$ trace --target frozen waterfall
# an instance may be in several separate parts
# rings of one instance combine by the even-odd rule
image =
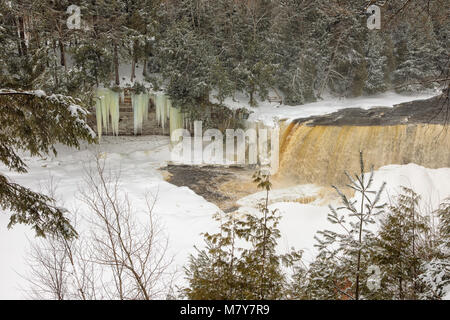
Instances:
[[[101,139],[104,127],[107,134],[110,126],[112,134],[117,136],[119,133],[119,93],[108,89],[100,88],[102,89],[97,89],[96,94],[97,97],[96,102],[96,111],[97,127],[98,135]],[[111,124],[108,122],[111,121]]]

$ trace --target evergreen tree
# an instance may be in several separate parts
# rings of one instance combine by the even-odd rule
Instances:
[[[268,174],[258,172],[254,177],[258,187],[266,191],[266,198],[260,205],[261,216],[256,216],[252,214],[246,214],[238,219],[235,213],[226,214],[224,218],[216,217],[221,223],[219,234],[204,234],[206,249],[199,251],[196,256],[191,256],[189,264],[185,269],[189,287],[182,291],[189,299],[241,299],[250,300],[281,299],[292,293],[292,289],[288,291],[287,276],[283,266],[291,268],[301,257],[301,252],[293,251],[285,255],[279,255],[275,251],[280,234],[278,225],[281,218],[276,211],[268,210],[268,199],[271,186]],[[245,245],[237,247],[237,243]]]
[[[321,250],[309,267],[307,274],[306,287],[303,292],[305,292],[307,299],[316,300],[344,300],[353,299],[353,291],[351,287],[351,282],[347,279],[351,276],[346,268],[334,251]]]
[[[0,133],[0,161],[10,170],[23,173],[27,172],[27,166],[17,151],[22,150],[28,151],[31,156],[43,156],[52,152],[56,154],[55,144],[60,143],[72,147],[80,147],[80,140],[94,141],[94,134],[84,121],[87,114],[85,109],[77,105],[73,98],[60,95],[47,96],[42,91],[31,91],[27,92],[8,90],[0,90],[0,125],[2,129]],[[36,193],[9,180],[4,175],[0,175],[0,207],[4,210],[10,210],[12,214],[8,228],[18,223],[31,225],[38,236],[44,236],[48,233],[57,233],[66,238],[75,237],[76,233],[65,216],[66,210],[58,207],[53,203],[52,199],[42,194]]]
[[[190,299],[198,300],[207,299],[215,300],[230,299],[242,299],[244,298],[241,292],[242,288],[238,274],[239,261],[238,258],[238,250],[235,246],[237,238],[236,233],[236,219],[233,214],[227,213],[223,219],[220,215],[215,215],[215,220],[220,222],[220,232],[212,235],[205,233],[204,238],[206,246],[206,250],[197,250],[197,256],[190,255],[189,265],[185,268],[186,276],[189,282],[189,288],[184,289],[182,293]]]
[[[438,216],[440,220],[439,227],[439,234],[436,255],[429,261],[425,261],[421,266],[424,270],[423,274],[420,275],[420,280],[423,281],[426,287],[424,292],[421,293],[421,298],[430,299],[441,299],[444,295],[448,295],[450,292],[450,201],[446,200],[437,211]]]
[[[258,188],[265,190],[266,196],[264,203],[260,203],[259,206],[261,217],[247,214],[244,219],[238,222],[240,229],[238,235],[252,246],[248,249],[244,249],[242,253],[242,260],[244,287],[244,293],[247,299],[258,299],[262,300],[271,299],[276,299],[282,296],[285,283],[285,276],[281,269],[282,257],[276,254],[276,249],[277,241],[281,236],[278,226],[281,217],[278,215],[276,210],[268,210],[269,192],[272,186],[269,178],[269,174],[259,171],[254,176],[254,182],[257,183]]]
[[[364,91],[369,94],[384,92],[387,88],[386,80],[388,76],[386,76],[388,59],[385,55],[385,47],[383,39],[381,35],[376,31],[371,31],[368,36],[368,40],[366,44],[367,48],[366,50],[367,54],[367,78],[365,82]]]
[[[67,65],[64,57],[66,36],[63,25],[67,1],[56,2],[40,0],[41,1],[0,2],[1,10],[0,23],[0,39],[2,47],[0,54],[0,125],[2,129],[0,135],[0,161],[10,170],[25,173],[28,168],[17,151],[22,150],[28,151],[31,156],[43,156],[52,152],[56,153],[55,144],[60,143],[73,147],[80,147],[80,140],[94,141],[94,133],[85,123],[87,111],[80,106],[81,101],[68,96],[54,93],[67,92],[64,77]],[[76,233],[65,216],[65,209],[57,207],[49,197],[32,191],[9,180],[4,175],[0,175],[0,208],[12,211],[9,227],[19,223],[31,225],[39,237],[49,233],[59,233],[66,238],[74,237]],[[42,89],[48,89],[51,94],[46,95]]]
[[[196,32],[188,17],[184,17],[174,24],[169,27],[165,34],[164,38],[157,43],[160,51],[160,62],[161,70],[167,84],[167,92],[174,101],[177,106],[183,106],[184,108],[205,106],[209,101],[209,94],[212,88],[211,83],[211,71],[215,61],[212,47],[208,41],[200,34]]]
[[[434,80],[438,75],[439,58],[441,54],[442,50],[436,38],[433,29],[433,25],[429,19],[424,23],[413,27],[410,23],[405,23],[402,27],[403,33],[399,35],[397,56],[398,66],[394,74],[394,78],[395,84],[400,91],[415,91],[427,88],[431,88],[435,85]]]
[[[311,34],[314,30],[310,27],[315,22],[307,17],[311,14],[313,10],[312,6],[308,3],[291,0],[284,0],[280,2],[279,6],[272,29],[275,43],[273,47],[276,66],[275,82],[284,95],[283,103],[294,105],[315,101],[316,97],[314,87],[316,79],[316,65],[315,61],[321,57],[317,52],[319,48]]]
[[[373,244],[374,234],[368,227],[375,223],[374,217],[380,214],[384,206],[379,204],[380,196],[384,189],[384,183],[378,191],[371,190],[373,179],[373,167],[369,176],[365,173],[365,169],[362,152],[360,154],[360,173],[354,177],[347,173],[345,173],[349,181],[348,187],[355,191],[360,199],[351,201],[339,188],[334,187],[341,198],[342,206],[336,209],[330,206],[331,211],[327,219],[332,223],[340,227],[343,232],[341,233],[329,230],[319,231],[316,237],[317,243],[316,247],[320,250],[319,258],[326,262],[331,261],[337,261],[339,267],[335,270],[337,277],[331,280],[336,285],[335,289],[342,293],[346,288],[351,287],[351,293],[346,295],[350,298],[358,300],[365,296],[368,292],[363,285],[367,277],[365,271],[369,265],[370,258],[373,253],[372,242]],[[339,214],[339,210],[345,210],[348,214]],[[323,263],[323,262],[319,264],[319,271]]]
[[[402,187],[402,193],[396,198],[396,203],[390,206],[386,213],[386,217],[382,220],[380,229],[378,233],[378,238],[375,244],[377,248],[373,263],[380,267],[383,276],[382,280],[381,297],[385,299],[417,299],[421,291],[423,291],[423,285],[419,278],[422,271],[421,263],[427,260],[427,255],[433,251],[427,244],[426,240],[430,233],[429,223],[421,215],[418,211],[418,205],[420,198],[413,190]]]
[[[321,59],[322,65],[318,75],[320,82],[317,87],[319,97],[328,90],[341,96],[358,96],[362,94],[367,75],[364,51],[364,44],[367,33],[366,20],[363,14],[364,10],[362,4],[358,1],[351,0],[344,3],[324,1],[319,1],[316,7],[317,13],[316,19],[320,19],[320,24],[322,27],[317,30],[316,39],[323,39],[320,50]]]
[[[386,89],[391,89],[393,85],[393,74],[397,65],[396,66],[396,62],[394,52],[394,46],[391,35],[388,33],[384,33],[383,36],[384,43],[384,47],[382,55],[387,60],[385,60],[383,72],[385,77],[384,79],[384,83],[386,87]]]

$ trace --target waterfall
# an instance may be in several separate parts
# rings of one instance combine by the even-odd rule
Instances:
[[[134,116],[134,134],[136,135],[139,133],[143,134],[142,133],[143,124],[144,120],[148,120],[149,97],[150,96],[146,93],[143,93],[139,94],[132,94],[131,98],[132,100],[132,104]]]
[[[343,172],[356,173],[359,169],[359,150],[363,151],[368,171],[373,164],[375,170],[383,166],[391,164],[404,164],[413,163],[431,168],[450,167],[450,134],[443,125],[427,124],[394,125],[388,126],[309,126],[305,124],[292,123],[284,127],[280,137],[280,167],[274,179],[296,184],[313,183],[325,185],[336,184],[341,185],[346,181]]]
[[[163,129],[164,130],[166,126],[166,123],[169,118],[170,114],[170,103],[167,103],[168,100],[165,94],[159,93],[160,94],[156,94],[156,100],[155,98],[156,104],[156,116],[158,123]]]
[[[154,99],[156,107],[156,118],[159,125],[165,130],[168,123],[169,127],[169,132],[171,135],[173,131],[177,129],[184,128],[185,126],[185,118],[182,113],[180,108],[177,108],[172,105],[172,101],[165,95],[161,93],[156,94]]]
[[[172,106],[171,100],[167,100],[170,105],[170,112],[169,116],[170,120],[170,135],[172,135],[172,132],[177,129],[181,129],[184,128],[184,117],[182,112],[181,114],[181,108],[177,108]]]
[[[148,120],[149,114],[149,100],[152,99],[156,107],[156,117],[157,123],[165,130],[168,125],[170,134],[175,130],[184,127],[186,119],[180,109],[173,106],[171,100],[163,93],[150,94],[147,93],[131,94],[132,107],[133,111],[134,129],[134,135],[142,134],[144,120]],[[96,90],[96,115],[98,136],[101,137],[103,133],[108,133],[110,130],[112,134],[117,136],[119,133],[119,110],[120,102],[125,103],[125,95],[123,91],[119,93],[108,89],[102,88]]]
[[[107,134],[109,127],[109,121],[111,121],[111,130],[112,134],[117,136],[119,133],[119,93],[115,92],[111,90],[101,88],[103,89],[97,89],[96,94],[97,97],[96,102],[96,110],[97,126],[98,136],[101,138],[104,127]]]

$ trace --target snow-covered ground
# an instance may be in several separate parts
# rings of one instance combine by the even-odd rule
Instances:
[[[304,250],[304,262],[308,264],[315,257],[314,242],[314,235],[319,230],[332,229],[332,225],[326,219],[329,212],[328,206],[323,204],[321,199],[304,204],[295,199],[310,197],[315,198],[319,193],[319,187],[312,185],[302,185],[284,189],[273,190],[270,196],[269,206],[270,210],[278,209],[283,218],[280,224],[282,235],[280,250],[287,250],[291,247]],[[450,168],[430,169],[414,164],[406,165],[391,165],[382,167],[375,172],[372,190],[378,190],[385,181],[387,183],[386,188],[381,197],[380,202],[389,204],[401,191],[401,186],[411,188],[421,196],[420,211],[424,214],[429,214],[438,207],[441,202],[450,196]],[[255,212],[255,204],[264,199],[266,193],[260,192],[243,198],[237,202],[241,207],[238,211]]]
[[[115,173],[120,172],[122,190],[127,192],[133,205],[139,210],[145,206],[145,196],[149,193],[157,198],[154,212],[160,219],[169,236],[171,250],[170,254],[175,254],[176,265],[182,265],[185,261],[194,244],[200,245],[202,241],[198,233],[213,230],[213,222],[211,218],[212,214],[221,211],[213,204],[208,202],[186,187],[177,187],[164,181],[161,173],[156,169],[165,164],[165,160],[170,158],[168,137],[150,136],[133,138],[121,137],[104,137],[100,146],[85,146],[79,151],[69,149],[65,147],[58,147],[58,157],[41,160],[28,158],[29,174],[17,174],[0,167],[0,172],[7,175],[9,179],[38,191],[44,190],[50,178],[57,184],[57,197],[68,210],[79,208],[80,204],[75,197],[82,184],[83,177],[89,162],[94,161],[94,156],[97,152],[106,160],[107,166]],[[24,256],[28,248],[27,237],[31,239],[35,236],[30,228],[19,225],[10,230],[6,229],[9,219],[9,214],[0,214],[0,298],[18,298],[23,297],[22,289],[26,288],[27,282],[20,276],[25,274]]]
[[[74,196],[80,188],[85,169],[96,153],[100,153],[102,158],[106,159],[108,167],[115,172],[120,172],[122,189],[128,192],[133,205],[139,208],[144,207],[144,197],[149,192],[158,197],[154,211],[162,223],[169,237],[171,254],[175,255],[175,266],[181,268],[187,261],[188,254],[193,252],[193,245],[201,246],[203,242],[200,233],[215,230],[216,224],[212,218],[213,214],[220,211],[217,206],[209,202],[186,187],[177,187],[163,180],[162,174],[157,169],[165,164],[170,158],[168,137],[148,136],[144,137],[105,137],[100,146],[85,146],[79,151],[63,147],[58,147],[59,157],[43,159],[28,158],[29,174],[17,174],[0,167],[0,171],[14,181],[38,191],[42,190],[51,177],[58,184],[57,196],[69,210],[79,208],[80,204]],[[283,217],[280,227],[283,235],[279,250],[284,251],[293,246],[297,249],[304,249],[306,264],[314,257],[313,237],[318,230],[331,227],[326,219],[328,207],[315,202],[304,204],[294,201],[300,197],[317,196],[318,187],[310,184],[272,192],[270,209],[278,208]],[[450,168],[429,169],[413,164],[403,166],[393,165],[380,168],[376,173],[374,189],[386,180],[388,186],[383,196],[384,201],[395,195],[401,185],[412,187],[424,198],[422,204],[426,210],[437,206],[439,202],[450,195]],[[30,228],[19,225],[8,231],[6,227],[10,214],[0,214],[0,299],[7,299],[24,297],[23,289],[27,288],[27,282],[21,277],[27,270],[24,260],[28,247],[27,237],[32,240],[34,235]],[[262,194],[256,194],[240,200],[241,210],[251,211]]]
[[[252,112],[249,117],[249,122],[261,122],[268,126],[272,126],[280,120],[292,121],[296,119],[332,113],[345,108],[356,108],[369,109],[375,107],[392,107],[397,104],[403,103],[416,100],[428,99],[441,93],[438,91],[432,91],[420,93],[408,94],[400,94],[390,91],[380,94],[355,98],[338,98],[330,96],[324,96],[323,100],[317,102],[296,106],[281,105],[275,102],[271,103],[267,101],[258,101],[258,107],[251,107],[249,104],[249,98],[242,94],[237,93],[234,98],[228,98],[223,101],[224,105],[231,109],[246,108]],[[212,93],[211,98],[212,101],[218,102]]]

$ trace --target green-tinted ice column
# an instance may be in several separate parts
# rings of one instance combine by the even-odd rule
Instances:
[[[119,93],[108,89],[100,88],[102,89],[97,89],[96,94],[97,99],[96,104],[97,131],[100,138],[103,132],[103,128],[105,128],[105,132],[108,132],[109,122],[111,118],[111,130],[113,135],[119,135]]]
[[[134,116],[134,133],[136,136],[139,132],[142,134],[143,123],[144,119],[148,121],[149,94],[145,93],[140,93],[142,94],[133,94],[132,97],[132,101]]]

